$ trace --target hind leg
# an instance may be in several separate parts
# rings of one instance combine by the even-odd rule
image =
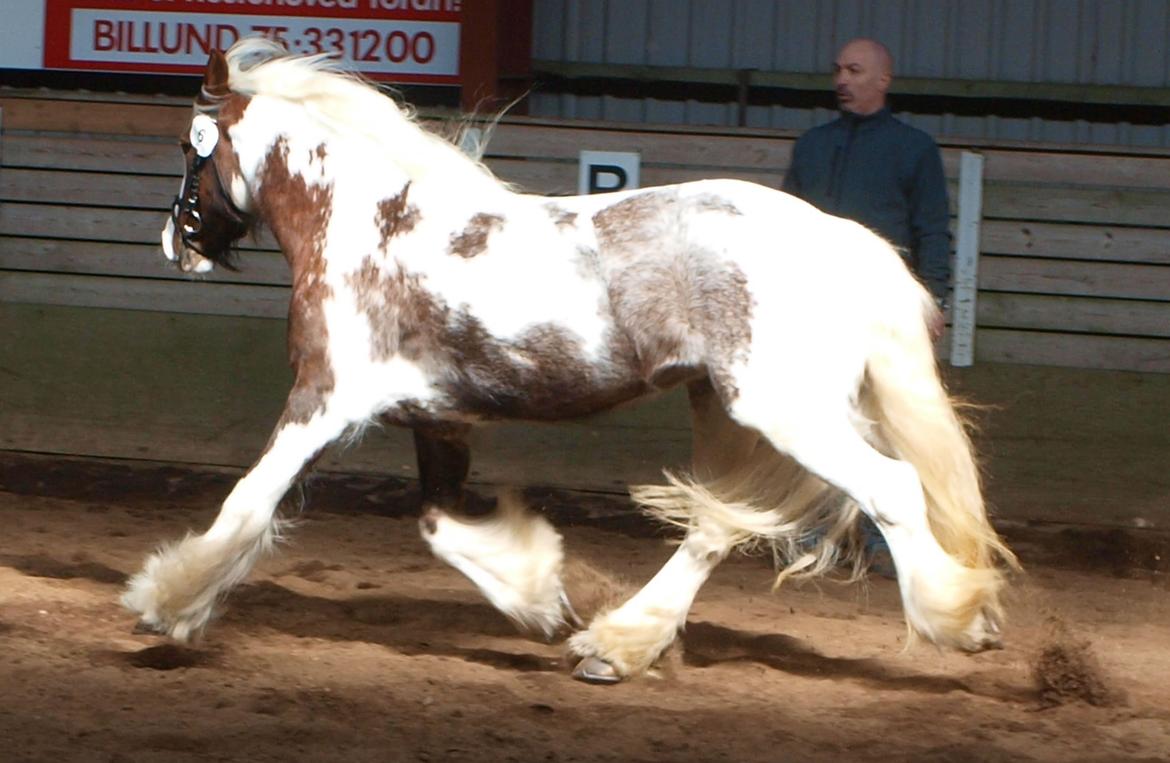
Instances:
[[[504,490],[500,495],[496,511],[489,516],[474,518],[456,516],[434,505],[428,507],[420,522],[420,532],[434,554],[466,576],[494,606],[523,632],[550,639],[575,622],[575,614],[564,592],[562,538],[546,519],[527,510],[517,494]]]
[[[425,519],[428,508],[434,507],[447,512],[460,512],[464,505],[464,485],[470,469],[470,451],[465,439],[471,427],[464,425],[451,425],[443,428],[415,428],[413,432],[419,473],[422,515]]]
[[[674,641],[684,624],[694,598],[711,573],[726,556],[734,545],[732,537],[714,522],[703,522],[689,528],[682,543],[666,563],[644,587],[618,608],[595,617],[586,630],[574,634],[569,641],[572,652],[582,658],[574,671],[574,677],[588,682],[611,683],[645,672]]]
[[[414,430],[421,485],[422,510],[419,523],[422,537],[435,555],[465,575],[497,609],[525,632],[535,632],[548,639],[564,628],[572,610],[567,606],[562,583],[562,538],[544,518],[528,511],[514,491],[501,491],[495,513],[486,517],[465,517],[463,486],[470,468],[470,455],[465,439],[469,426]]]
[[[998,643],[998,629],[982,609],[997,582],[993,573],[963,567],[942,548],[930,528],[922,486],[915,468],[909,463],[882,455],[866,441],[850,421],[847,403],[831,403],[811,389],[800,394],[769,395],[768,406],[753,405],[750,399],[739,398],[732,406],[732,415],[746,425],[756,426],[777,449],[792,456],[807,469],[851,496],[883,533],[895,564],[906,617],[913,630],[934,642],[975,651]]]
[[[645,671],[670,646],[683,626],[695,596],[716,566],[727,556],[735,541],[730,533],[713,521],[705,521],[689,528],[681,546],[649,583],[618,608],[601,614],[592,621],[586,630],[574,635],[570,642],[573,652],[583,658],[574,672],[575,677],[590,682],[611,683]],[[736,423],[729,417],[719,396],[709,380],[705,378],[687,384],[692,417],[693,454],[692,463],[694,475],[701,480],[717,479],[748,459],[759,441],[759,434]]]
[[[708,378],[689,382],[687,388],[692,420],[692,470],[697,480],[704,481],[721,477],[748,459],[761,437],[757,432],[743,427],[729,417],[719,396]]]
[[[294,392],[264,454],[230,492],[212,526],[203,535],[191,535],[176,543],[165,546],[149,557],[142,570],[130,580],[121,602],[140,616],[140,626],[184,641],[199,633],[211,618],[215,605],[229,589],[244,579],[258,558],[271,546],[278,532],[274,516],[278,503],[298,476],[330,442],[343,432],[348,422],[327,412],[327,405],[306,420],[294,412],[302,409]]]

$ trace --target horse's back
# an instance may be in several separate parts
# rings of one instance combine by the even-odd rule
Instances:
[[[579,215],[579,239],[592,245],[598,268],[606,285],[615,322],[634,342],[639,360],[648,377],[676,367],[701,367],[716,375],[760,353],[780,353],[812,361],[832,348],[849,367],[864,363],[865,345],[876,326],[914,319],[912,313],[921,316],[922,291],[895,250],[879,236],[853,221],[834,217],[789,194],[746,181],[721,178],[594,197],[566,199],[559,202]]]

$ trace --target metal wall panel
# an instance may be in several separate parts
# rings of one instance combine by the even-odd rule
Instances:
[[[534,0],[534,58],[561,61],[772,70],[809,73],[826,72],[825,87],[831,87],[827,71],[840,43],[862,34],[880,39],[892,50],[899,75],[931,78],[1158,87],[1170,86],[1170,0]],[[1170,146],[1170,126],[1082,121],[899,113],[901,117],[937,136],[1133,146]],[[669,124],[734,125],[736,105],[534,93],[530,110],[535,115]],[[803,130],[833,117],[830,110],[753,106],[747,110],[748,126]]]

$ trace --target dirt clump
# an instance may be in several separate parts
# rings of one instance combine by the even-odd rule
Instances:
[[[1049,625],[1051,635],[1041,646],[1033,664],[1033,673],[1042,702],[1047,708],[1080,701],[1099,707],[1123,704],[1124,700],[1120,693],[1110,688],[1102,668],[1088,640],[1078,640],[1070,633],[1067,624],[1054,618]]]

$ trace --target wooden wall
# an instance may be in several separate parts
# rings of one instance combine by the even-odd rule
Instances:
[[[247,466],[262,448],[289,386],[283,339],[288,280],[282,258],[263,242],[246,244],[242,271],[193,280],[180,275],[161,257],[157,238],[181,171],[176,139],[190,117],[188,101],[74,96],[0,92],[0,448],[48,453]],[[1004,516],[1118,524],[1165,521],[1170,441],[1165,402],[1170,393],[1170,265],[1168,192],[1159,186],[1170,174],[1170,156],[984,145],[987,178],[976,367],[952,372],[952,383],[970,398],[990,406],[983,428],[992,496]],[[579,148],[641,151],[644,185],[725,174],[779,186],[794,136],[747,131],[623,129],[602,125],[513,120],[501,126],[490,145],[490,163],[503,178],[546,193],[566,193],[575,189]],[[689,427],[684,399],[676,394],[647,405],[567,426],[502,425],[480,435],[472,479],[488,483],[538,483],[621,492],[627,482],[655,480],[661,467],[688,459]],[[360,446],[333,452],[321,467],[409,476],[415,471],[408,433],[370,430]],[[957,146],[945,147],[948,173],[957,171]],[[1127,499],[1113,497],[1111,482],[1126,485]]]
[[[962,148],[978,150],[986,157],[975,360],[1170,373],[1170,151],[1126,152],[997,145],[944,145],[944,162],[953,181]],[[237,274],[220,271],[194,285],[166,265],[158,252],[158,234],[182,169],[175,141],[189,117],[188,104],[171,99],[99,100],[11,92],[0,100],[0,301],[277,318],[285,314],[287,278],[283,263],[266,238],[246,243],[245,270]],[[500,125],[489,144],[488,162],[500,177],[531,191],[556,195],[574,192],[579,149],[640,151],[644,186],[714,176],[739,177],[778,187],[788,163],[794,136],[773,131],[629,128],[610,125],[515,119]]]

